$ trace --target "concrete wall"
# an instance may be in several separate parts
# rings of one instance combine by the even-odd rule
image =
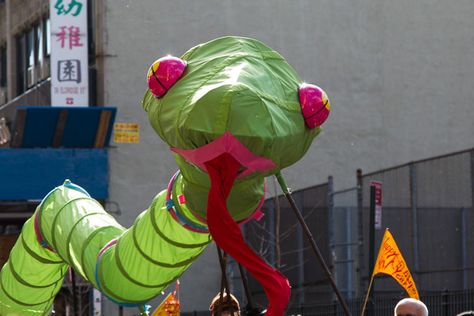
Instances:
[[[326,181],[328,175],[334,175],[336,189],[355,185],[355,172],[358,167],[368,172],[418,159],[474,147],[474,61],[474,3],[469,0],[450,1],[428,0],[411,1],[367,0],[356,1],[344,0],[337,1],[229,0],[174,1],[152,0],[140,1],[110,0],[105,2],[105,49],[105,104],[119,107],[117,122],[138,122],[141,126],[140,145],[118,144],[110,150],[110,199],[119,203],[124,214],[118,220],[125,225],[130,225],[141,210],[147,208],[155,194],[163,189],[176,167],[169,150],[151,129],[140,103],[146,87],[145,75],[150,63],[166,54],[180,55],[196,44],[226,35],[237,35],[254,37],[263,41],[286,57],[305,81],[317,84],[326,90],[332,102],[332,114],[307,155],[297,164],[284,171],[288,184],[294,188],[302,188]],[[215,251],[212,247],[182,278],[182,310],[206,310],[212,296],[219,288],[219,275]]]

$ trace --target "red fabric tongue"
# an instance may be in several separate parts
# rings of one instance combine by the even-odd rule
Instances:
[[[251,249],[245,242],[238,224],[234,221],[229,212],[226,205],[226,201],[241,166],[233,157],[225,153],[205,163],[206,168],[211,180],[211,185],[208,197],[207,217],[207,221],[210,233],[218,246],[231,256],[249,271],[252,276],[262,285],[267,296],[269,303],[266,314],[268,316],[282,316],[288,304],[290,297],[290,285],[288,281],[281,273],[270,266]]]

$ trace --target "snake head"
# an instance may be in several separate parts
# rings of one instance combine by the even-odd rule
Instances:
[[[226,139],[225,146],[220,146],[227,152],[236,147],[231,144],[236,140],[254,155],[272,161],[272,168],[264,171],[255,171],[256,164],[243,166],[251,171],[241,175],[269,176],[298,161],[306,152],[314,139],[320,132],[320,126],[329,114],[329,103],[326,93],[316,86],[304,84],[296,72],[280,54],[259,41],[253,39],[233,36],[221,38],[195,46],[179,58],[159,59],[148,71],[149,88],[142,103],[147,112],[151,125],[159,135],[176,153],[180,152],[177,159],[180,167],[185,167],[184,162],[201,166],[190,158],[195,152],[201,157],[209,155],[211,151],[205,146]],[[233,157],[242,162],[242,157]],[[184,151],[191,154],[186,156]]]

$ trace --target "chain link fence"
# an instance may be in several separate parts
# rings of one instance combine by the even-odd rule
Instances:
[[[369,242],[370,186],[372,181],[380,181],[382,185],[382,206],[381,229],[375,230],[374,250],[376,257],[385,228],[390,229],[411,272],[421,296],[433,315],[452,315],[474,309],[474,252],[468,250],[474,247],[473,215],[474,163],[474,149],[414,162],[366,174],[359,170],[356,176],[357,186],[340,191],[334,191],[332,176],[326,183],[297,191],[292,194],[306,221],[353,315],[360,314],[373,266],[369,267]],[[271,264],[280,269],[288,278],[292,286],[292,296],[289,314],[314,315],[344,315],[319,264],[311,250],[289,204],[283,195],[266,200],[264,205],[265,219],[247,224],[245,230],[247,241]],[[373,287],[374,295],[370,302],[375,315],[393,315],[393,308],[397,301],[406,295],[398,283],[389,277],[376,276]],[[257,304],[266,305],[264,293],[257,283],[250,280],[249,287]]]

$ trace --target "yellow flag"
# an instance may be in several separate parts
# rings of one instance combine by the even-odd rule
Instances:
[[[407,292],[411,298],[419,299],[419,295],[414,281],[403,257],[392,235],[388,229],[386,229],[379,252],[372,276],[373,278],[376,274],[383,273],[392,276]]]
[[[151,315],[152,316],[179,316],[180,314],[180,304],[178,298],[177,300],[174,293],[169,293],[168,295],[163,301],[154,311]]]

